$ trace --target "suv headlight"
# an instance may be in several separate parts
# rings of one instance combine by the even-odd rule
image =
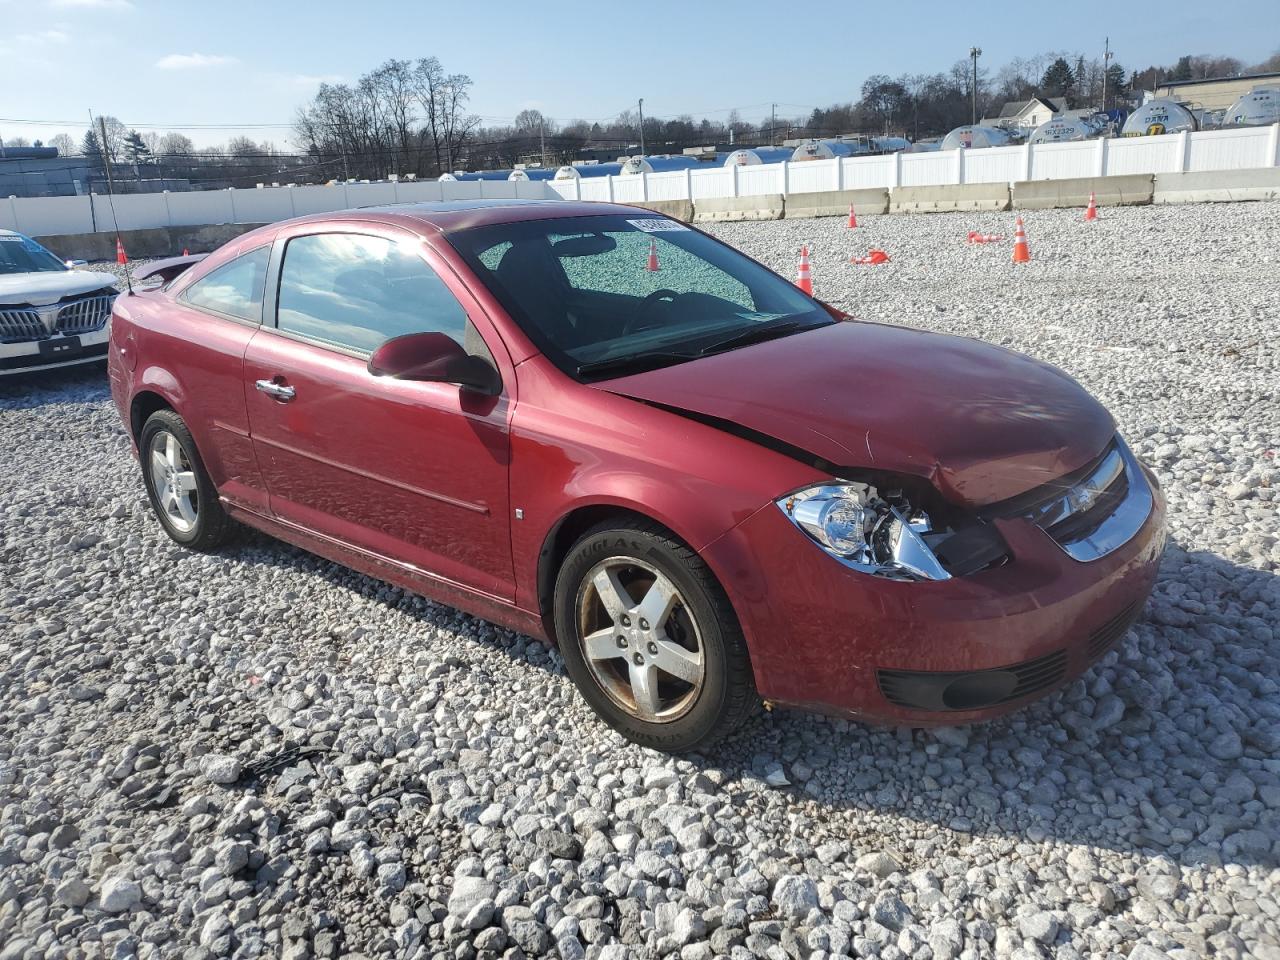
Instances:
[[[923,538],[932,531],[929,516],[900,499],[892,503],[883,498],[875,487],[867,483],[834,482],[791,493],[775,502],[787,518],[831,556],[847,566],[865,573],[899,580],[945,580],[951,578]]]

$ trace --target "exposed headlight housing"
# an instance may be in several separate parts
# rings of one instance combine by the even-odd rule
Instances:
[[[946,580],[951,578],[923,537],[933,531],[929,516],[900,497],[890,501],[881,496],[877,488],[867,483],[834,482],[791,493],[775,502],[787,518],[831,556],[847,566],[868,574],[902,580]]]

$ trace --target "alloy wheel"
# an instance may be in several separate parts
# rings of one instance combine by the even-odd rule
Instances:
[[[156,432],[150,442],[148,456],[154,493],[167,522],[180,534],[190,533],[196,525],[199,514],[199,499],[196,476],[186,452],[174,434],[163,429]]]
[[[628,714],[647,722],[669,722],[683,716],[697,700],[705,679],[705,659],[701,635],[683,596],[669,578],[655,568],[632,557],[613,557],[597,563],[583,579],[577,595],[578,639],[591,674],[605,693]]]

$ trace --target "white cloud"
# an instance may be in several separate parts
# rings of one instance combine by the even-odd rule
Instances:
[[[172,70],[181,69],[204,68],[230,64],[236,62],[234,57],[196,53],[188,54],[170,54],[157,61],[155,65],[158,69]]]
[[[132,0],[50,0],[51,6],[62,8],[91,8],[124,10],[133,8]]]
[[[70,38],[66,33],[60,30],[51,29],[17,35],[16,40],[22,44],[66,43]]]

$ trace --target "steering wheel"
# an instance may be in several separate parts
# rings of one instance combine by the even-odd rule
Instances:
[[[624,323],[621,334],[626,335],[644,329],[651,329],[655,324],[641,324],[656,304],[664,302],[672,303],[680,296],[676,292],[667,288],[661,288],[650,293],[644,298],[633,316]]]

